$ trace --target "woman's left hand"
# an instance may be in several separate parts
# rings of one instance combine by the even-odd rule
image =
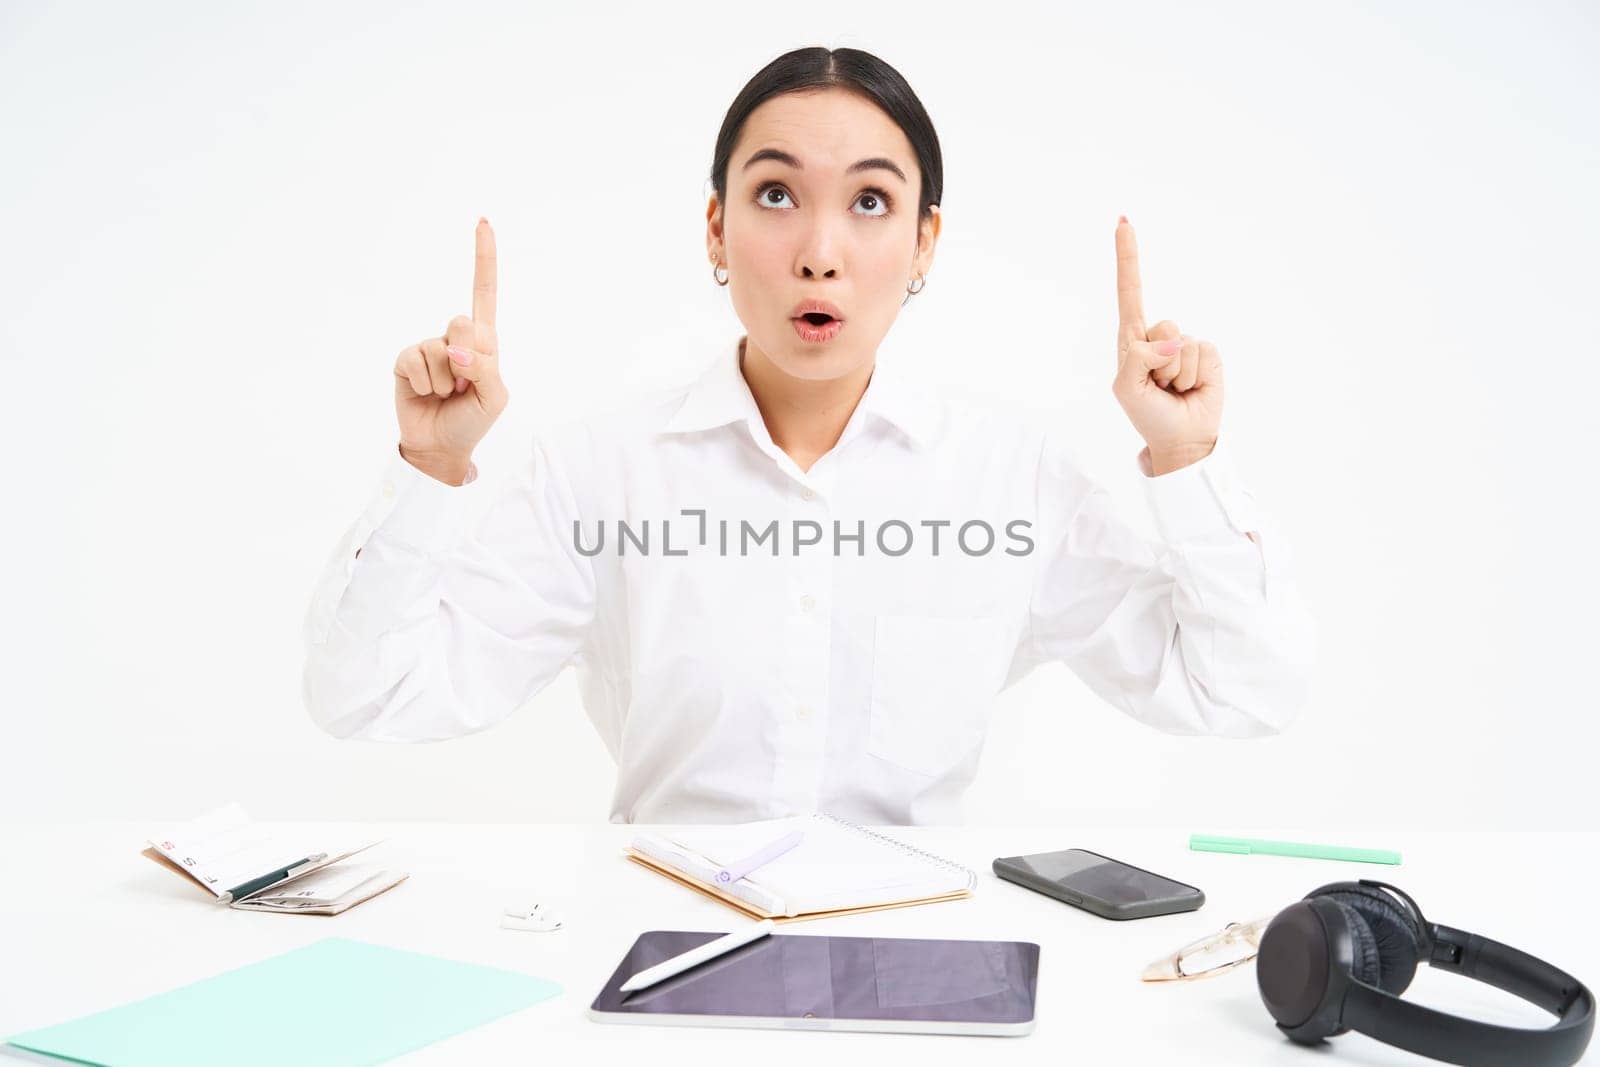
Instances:
[[[1116,228],[1117,280],[1119,309],[1118,370],[1112,391],[1148,447],[1152,477],[1175,470],[1209,455],[1217,440],[1223,400],[1223,368],[1214,344],[1182,334],[1175,322],[1163,321],[1148,330],[1145,326],[1137,249],[1133,229],[1124,216]]]

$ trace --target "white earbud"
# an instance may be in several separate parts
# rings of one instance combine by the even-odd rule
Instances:
[[[545,932],[561,929],[565,922],[539,902],[531,905],[521,904],[511,905],[506,908],[499,923],[502,928]]]

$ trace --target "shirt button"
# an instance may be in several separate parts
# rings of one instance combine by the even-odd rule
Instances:
[[[803,488],[800,494],[801,498],[805,500],[810,500],[814,498],[816,494],[813,490],[808,487],[807,488]]]
[[[806,613],[810,613],[813,609],[815,605],[815,598],[811,595],[807,594],[800,598],[799,603],[801,610]]]
[[[393,498],[395,490],[392,482],[386,482],[383,487],[383,496],[386,498]]]
[[[796,708],[794,713],[796,718],[800,720],[805,720],[809,718],[811,714],[811,708],[805,705],[801,705]]]

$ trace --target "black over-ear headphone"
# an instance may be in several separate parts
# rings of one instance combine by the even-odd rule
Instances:
[[[1294,1041],[1309,1045],[1352,1029],[1399,1048],[1450,1063],[1491,1067],[1566,1067],[1582,1056],[1595,1028],[1595,998],[1575,977],[1519,950],[1472,933],[1428,922],[1412,898],[1394,886],[1366,879],[1324,885],[1278,913],[1264,931],[1258,948],[1256,971],[1261,998],[1281,1029]],[[1513,1028],[1467,1019],[1400,999],[1421,962],[1482,981],[1529,1001],[1559,1017],[1557,1024],[1544,1029]]]

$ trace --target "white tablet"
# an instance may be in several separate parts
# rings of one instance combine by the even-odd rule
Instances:
[[[724,935],[725,931],[651,930],[641,934],[588,1009],[590,1020],[613,1023],[1017,1036],[1033,1031],[1040,945],[1029,942],[854,937],[773,933],[654,985],[625,994],[618,989],[632,974]]]

